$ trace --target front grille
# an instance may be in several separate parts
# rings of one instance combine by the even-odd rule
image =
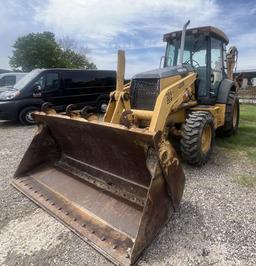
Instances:
[[[132,81],[131,88],[131,105],[132,109],[149,110],[153,110],[156,102],[157,97],[159,93],[159,80],[157,79],[136,79]]]

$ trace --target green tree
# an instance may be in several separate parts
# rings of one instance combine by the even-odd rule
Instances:
[[[95,64],[89,61],[84,54],[81,54],[69,49],[62,51],[62,55],[61,57],[64,63],[67,68],[80,68],[93,69],[97,69]]]
[[[74,39],[68,36],[66,36],[58,40],[58,44],[59,44],[63,52],[63,58],[67,63],[68,67],[71,68],[79,66],[82,66],[82,68],[91,69],[97,69],[95,64],[89,61],[86,55],[89,51],[89,49],[79,43]]]
[[[55,35],[50,32],[44,32],[42,33],[31,33],[25,36],[18,38],[15,42],[13,46],[13,54],[10,58],[10,66],[14,68],[20,68],[24,71],[30,71],[36,68],[54,68],[58,67],[65,68],[96,68],[95,64],[91,63],[84,54],[77,53],[71,49],[62,49],[55,39]]]

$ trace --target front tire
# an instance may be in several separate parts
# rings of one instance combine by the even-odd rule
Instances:
[[[35,107],[27,107],[23,109],[22,109],[19,114],[19,120],[21,124],[26,125],[35,125],[35,122],[32,116],[32,113],[39,110],[39,108]]]
[[[181,146],[181,150],[183,158],[190,164],[196,166],[201,166],[205,164],[209,159],[212,153],[213,148],[215,140],[215,131],[213,119],[212,115],[208,112],[199,111],[195,111],[190,114],[186,120],[182,131]]]

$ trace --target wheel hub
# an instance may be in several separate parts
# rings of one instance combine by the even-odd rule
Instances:
[[[237,123],[238,115],[238,106],[235,102],[233,113],[233,127],[235,128]]]
[[[210,126],[211,125],[206,125],[203,129],[201,140],[201,148],[203,153],[205,154],[210,150],[211,144],[212,134],[212,130]]]
[[[28,112],[26,115],[26,119],[29,123],[33,123],[34,121],[34,120],[32,116],[32,113],[34,112]]]
[[[107,109],[107,104],[105,103],[103,103],[100,107],[102,113],[105,113]]]

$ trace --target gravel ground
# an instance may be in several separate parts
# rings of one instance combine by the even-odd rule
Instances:
[[[235,182],[234,178],[239,175],[255,173],[256,166],[251,163],[243,153],[235,153],[222,148],[216,148],[211,161],[201,169],[184,165],[187,180],[184,195],[180,209],[163,229],[159,235],[148,249],[144,253],[137,264],[141,266],[150,265],[165,266],[178,265],[256,265],[256,189],[244,187]],[[113,265],[83,241],[13,188],[9,185],[10,179],[36,130],[34,127],[23,127],[13,123],[0,121],[0,137],[1,141],[0,154],[0,265]]]

